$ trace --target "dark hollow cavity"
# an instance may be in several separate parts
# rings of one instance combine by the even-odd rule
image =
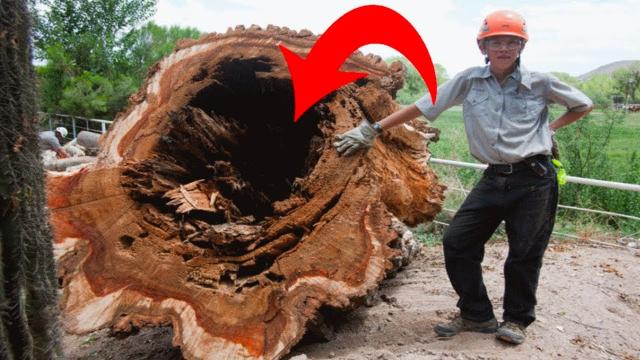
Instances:
[[[187,171],[189,179],[180,179],[181,184],[201,178],[215,180],[222,195],[231,200],[244,216],[252,215],[258,221],[273,214],[272,202],[289,198],[296,178],[306,176],[318,160],[318,151],[323,142],[323,137],[317,126],[322,116],[316,108],[311,108],[297,123],[293,122],[294,98],[291,80],[270,76],[271,65],[268,58],[232,59],[221,61],[211,74],[214,81],[194,96],[186,109],[179,114],[173,114],[172,125],[173,129],[163,141],[166,153]]]

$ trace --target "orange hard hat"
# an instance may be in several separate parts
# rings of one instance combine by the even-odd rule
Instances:
[[[528,41],[528,35],[524,18],[519,14],[510,10],[501,10],[490,13],[486,16],[478,34],[477,40],[481,40],[489,37],[501,35],[509,35],[518,37],[524,39],[524,41]]]

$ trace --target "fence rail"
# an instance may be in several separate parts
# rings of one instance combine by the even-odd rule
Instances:
[[[640,185],[615,182],[593,179],[567,176],[567,182],[569,182],[586,185],[596,186],[614,189],[630,191],[640,191]],[[607,211],[583,208],[559,204],[558,207],[573,210],[629,219],[633,220],[640,221],[640,217]],[[480,170],[486,169],[487,165],[475,163],[470,163],[444,159],[430,158],[429,161],[433,163]],[[553,231],[552,233],[556,235],[570,238],[584,240],[595,243],[620,248],[626,248],[622,246],[589,238]],[[448,190],[459,191],[468,194],[469,190],[452,187],[448,187]],[[446,208],[444,210],[455,214],[458,210]],[[449,226],[446,222],[435,221],[433,222],[445,226]],[[637,235],[637,233],[632,234],[620,237],[619,240],[629,236]]]
[[[640,185],[609,181],[595,179],[567,176],[567,182],[586,185],[602,187],[612,189],[631,191],[640,192]],[[430,158],[430,162],[438,164],[442,164],[459,167],[470,168],[481,170],[487,169],[487,165],[483,164],[471,163],[444,159]]]
[[[630,219],[640,221],[640,217],[624,214],[601,210],[584,208],[566,205],[559,204],[557,208],[562,208],[566,209],[579,211],[599,214]],[[447,190],[458,191],[467,194],[471,191],[465,189],[447,186]],[[448,211],[452,211],[454,212],[458,210],[448,209],[445,208],[444,210]]]
[[[98,133],[104,133],[113,122],[109,120],[89,118],[78,116],[62,114],[39,113],[41,120],[41,127],[48,127],[49,131],[59,126],[63,126],[71,129],[71,132],[74,138],[76,137],[78,132],[83,130]]]

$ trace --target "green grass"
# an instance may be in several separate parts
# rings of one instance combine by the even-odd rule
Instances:
[[[428,247],[431,247],[439,245],[442,243],[442,229],[436,226],[431,223],[427,224],[419,224],[416,228],[412,229],[415,237],[424,245]]]
[[[461,161],[473,159],[468,150],[468,144],[464,128],[462,116],[462,109],[459,107],[455,107],[442,113],[435,121],[430,123],[431,126],[440,129],[440,139],[437,143],[432,143],[429,147],[434,157]]]
[[[634,151],[640,154],[640,112],[637,113],[627,113],[622,123],[614,127],[607,152],[609,159],[615,163],[627,162]],[[596,122],[600,121],[605,116],[601,113],[596,113],[592,115],[596,118]]]

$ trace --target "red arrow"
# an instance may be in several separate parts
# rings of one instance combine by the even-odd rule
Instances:
[[[351,10],[335,21],[317,41],[305,59],[294,53],[281,44],[279,46],[289,67],[294,89],[295,108],[294,123],[298,121],[302,114],[323,97],[345,84],[367,76],[367,73],[345,72],[339,70],[343,62],[356,50],[362,46],[375,43],[389,46],[401,52],[416,68],[427,85],[434,103],[437,95],[437,84],[434,66],[427,48],[417,31],[402,15],[384,6],[368,5]]]

